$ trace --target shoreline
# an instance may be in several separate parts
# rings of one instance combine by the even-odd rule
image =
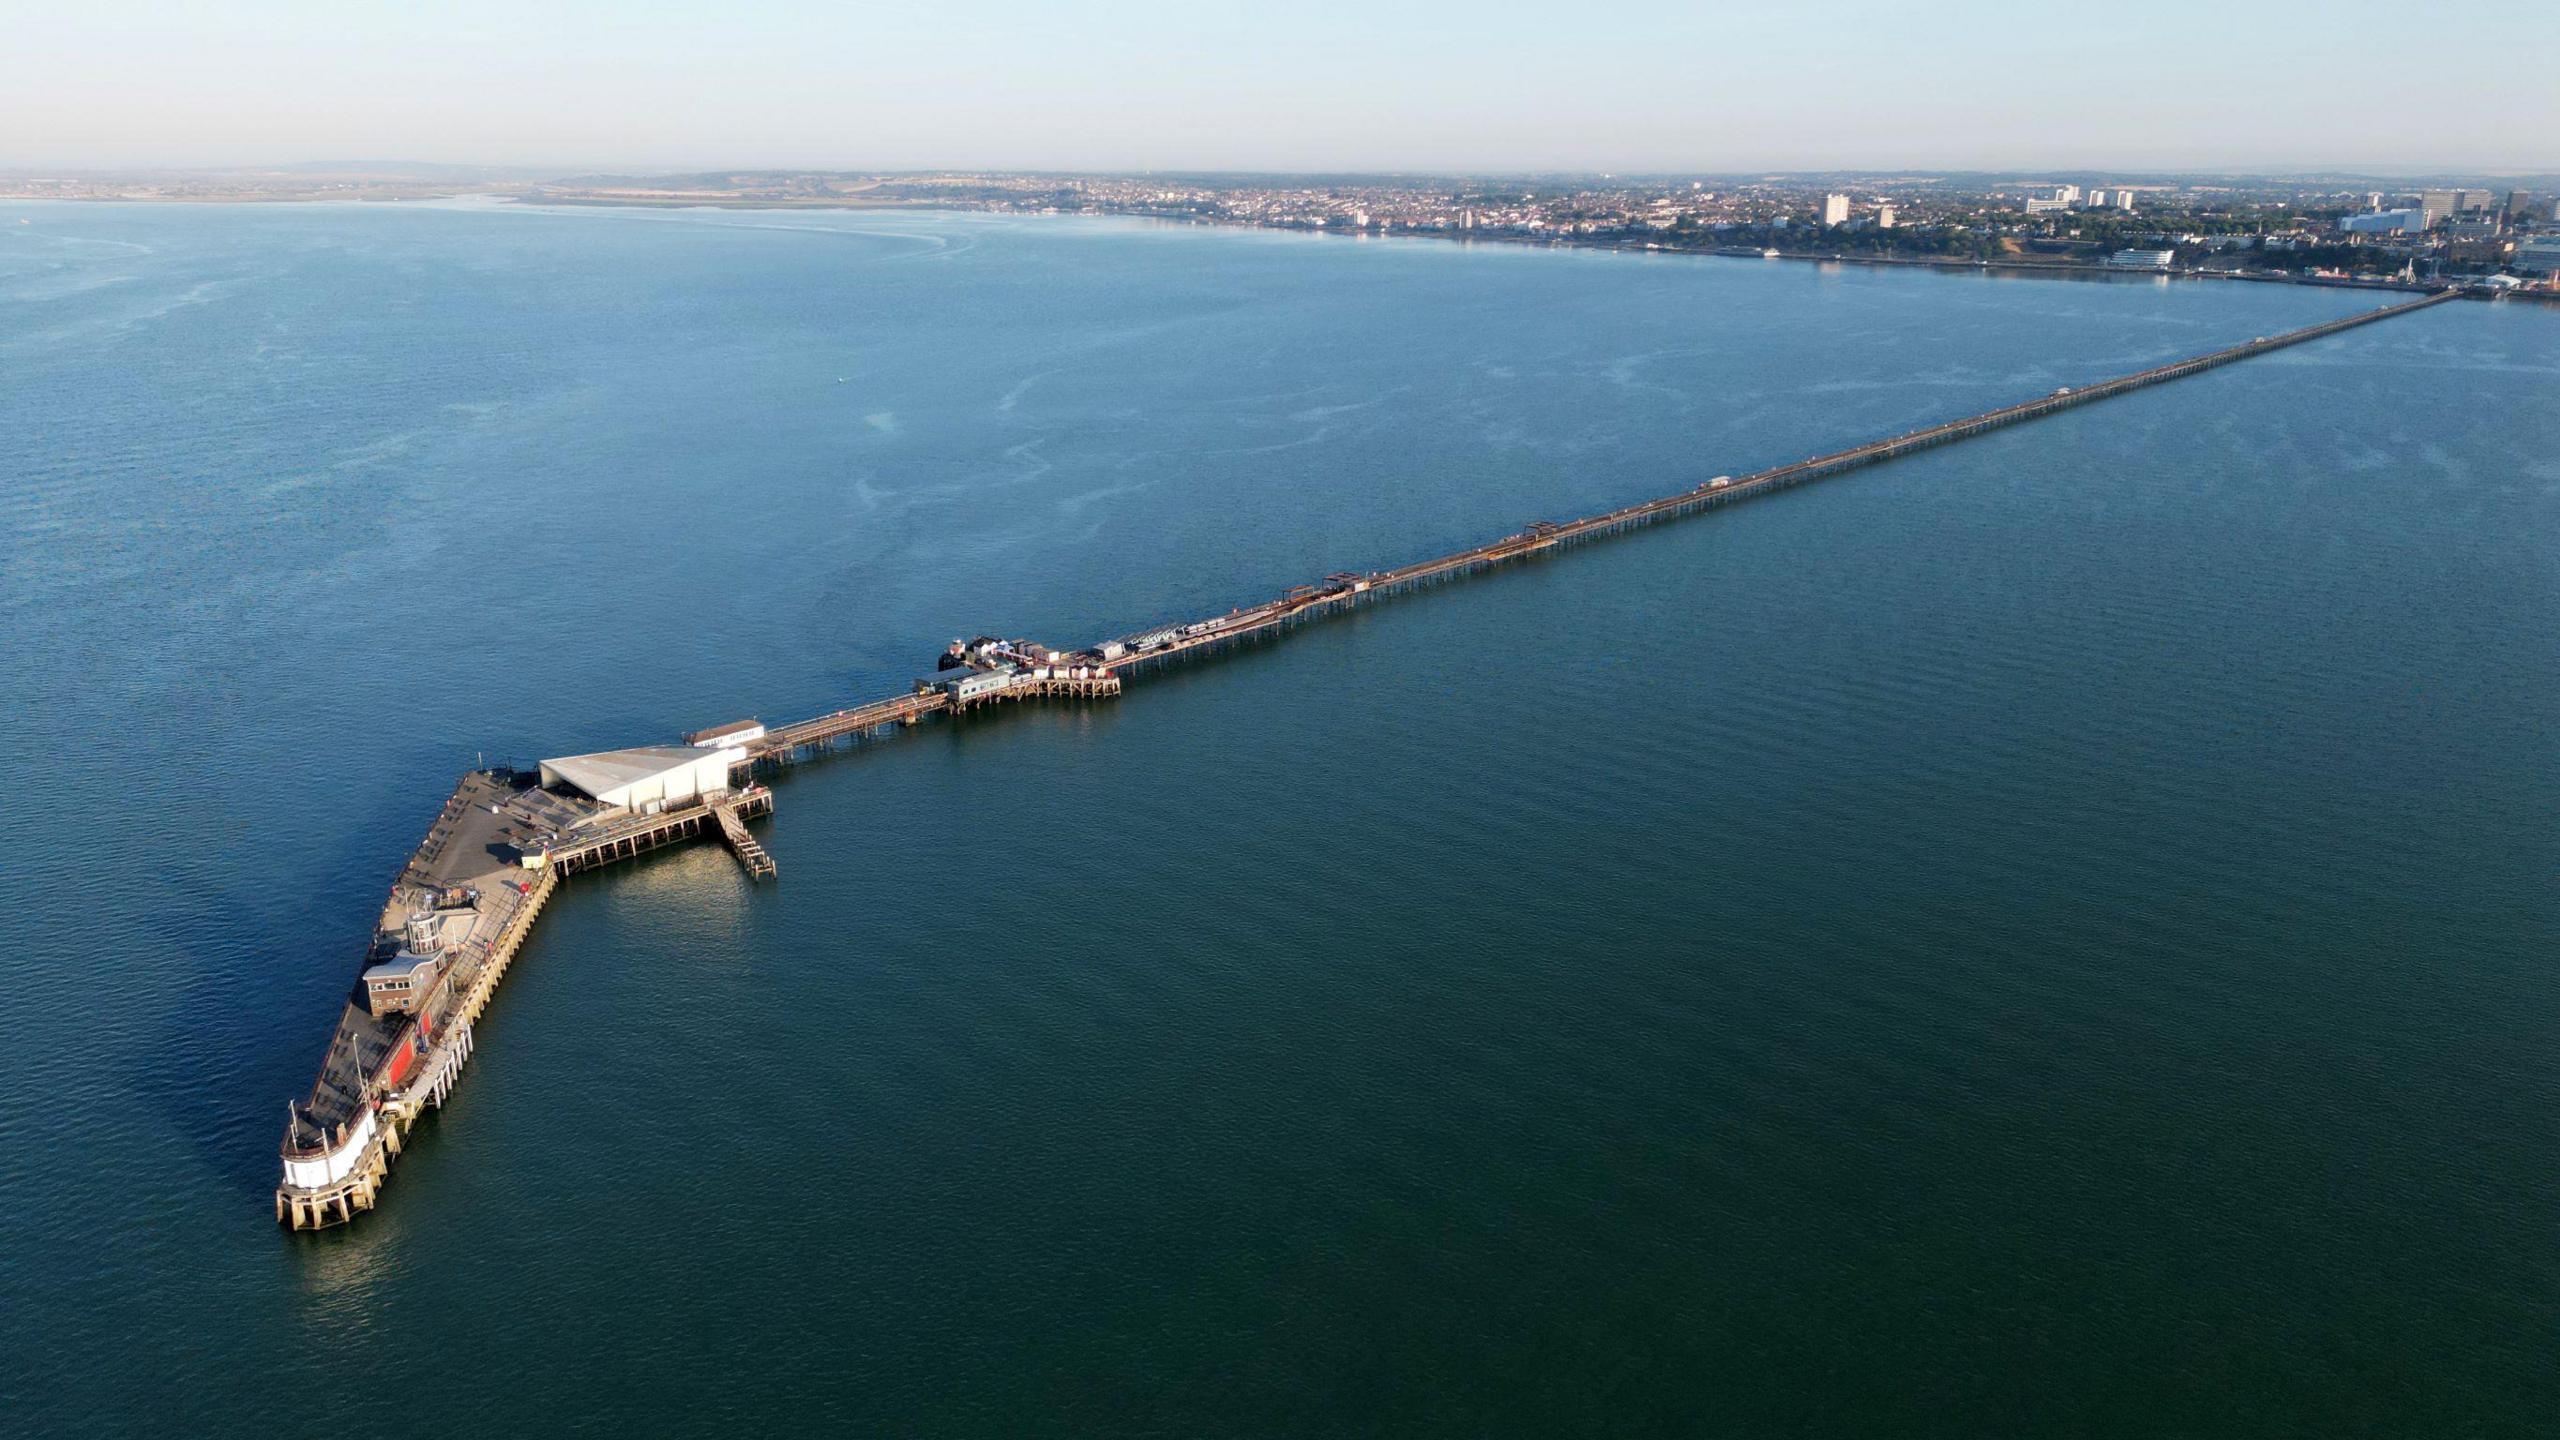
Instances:
[[[1851,255],[1798,250],[1742,254],[1729,247],[1667,244],[1614,237],[1550,236],[1480,232],[1348,230],[1201,216],[1172,216],[1117,210],[1033,211],[896,201],[701,199],[579,196],[555,197],[505,196],[507,203],[605,209],[704,209],[758,211],[914,211],[1041,218],[1096,218],[1358,240],[1432,241],[1462,245],[1489,244],[1634,254],[1731,259],[1764,259],[1961,273],[1995,273],[2041,277],[2224,280],[2417,294],[2431,293],[2443,284],[2416,281],[2243,274],[2200,269],[2150,270],[2069,261],[1963,260],[1925,256]]]
[[[1759,259],[1943,272],[2082,279],[2109,278],[2230,281],[2422,295],[2450,284],[2478,284],[2486,276],[2429,281],[2245,273],[2197,268],[2153,270],[2074,261],[2049,262],[2021,259],[1966,260],[1916,255],[1858,255],[1787,249],[1764,255],[1756,248],[1678,245],[1616,237],[1548,236],[1478,232],[1345,230],[1201,216],[1173,216],[1118,210],[1029,210],[837,196],[823,199],[582,195],[548,196],[474,188],[437,193],[370,196],[286,193],[227,196],[52,196],[0,194],[0,203],[139,205],[413,204],[480,198],[506,205],[576,209],[787,211],[864,213],[915,212],[1043,218],[1094,218],[1363,240],[1412,240],[1727,259]],[[2520,289],[2509,293],[2544,303],[2560,303],[2560,293]]]

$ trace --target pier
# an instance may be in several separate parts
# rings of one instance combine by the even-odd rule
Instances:
[[[720,724],[667,744],[544,760],[536,770],[499,767],[465,775],[394,882],[309,1096],[289,1103],[275,1216],[295,1231],[345,1224],[373,1206],[412,1126],[449,1095],[474,1046],[472,1028],[550,897],[573,875],[716,833],[753,883],[778,879],[778,864],[746,823],[771,813],[775,799],[758,774],[933,719],[1028,700],[1094,702],[1119,696],[1125,677],[1390,596],[1991,432],[2462,298],[2451,289],[2395,304],[1817,456],[1737,476],[1715,476],[1673,493],[1571,521],[1537,521],[1487,544],[1385,570],[1338,572],[1226,614],[1161,624],[1070,650],[986,635],[954,642],[906,692],[771,728],[751,719]]]

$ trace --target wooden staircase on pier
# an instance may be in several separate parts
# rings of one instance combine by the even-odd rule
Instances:
[[[778,878],[778,865],[748,830],[735,802],[720,801],[711,806],[727,843],[752,879]]]

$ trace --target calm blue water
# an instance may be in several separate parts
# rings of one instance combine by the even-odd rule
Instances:
[[[268,1205],[283,1101],[305,1087],[384,887],[463,766],[640,742],[749,713],[782,720],[895,690],[960,633],[1085,641],[2318,320],[2371,299],[2299,288],[2036,281],[974,217],[0,205],[0,718],[20,787],[0,859],[0,1427],[15,1433],[372,1433],[390,1413],[465,1433],[831,1430],[887,1435],[2537,1434],[2560,1403],[2560,902],[2552,638],[2560,611],[2560,313],[2457,305],[1328,624],[1085,707],[999,711],[794,773],[767,833],[786,879],[754,890],[716,848],[678,852],[573,884],[481,1023],[479,1058],[364,1224],[315,1238],[276,1232]]]

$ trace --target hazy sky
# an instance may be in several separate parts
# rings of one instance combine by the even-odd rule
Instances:
[[[2319,166],[2560,170],[2560,0],[2483,0],[2457,8],[2378,0],[2278,4],[2190,1],[1797,0],[1793,3],[1319,0],[896,4],[768,0],[0,0],[0,165],[240,164],[350,158],[629,168],[705,166],[1700,170],[1841,167],[2293,168]]]

